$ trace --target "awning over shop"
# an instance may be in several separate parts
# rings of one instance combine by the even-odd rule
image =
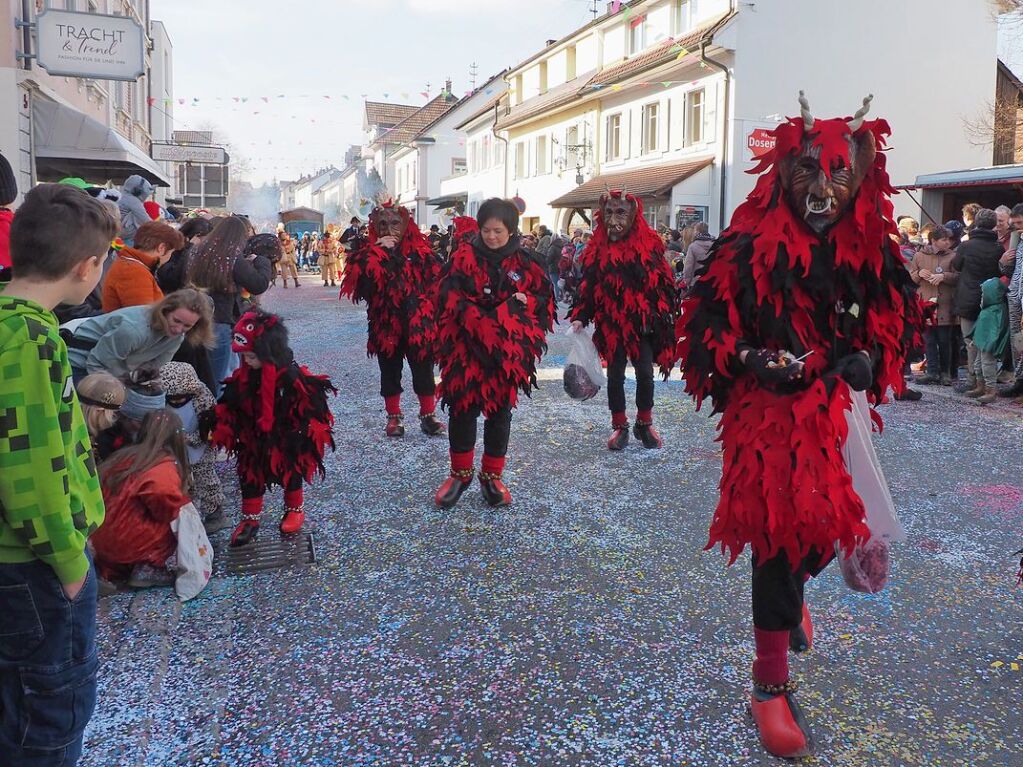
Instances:
[[[109,180],[122,183],[129,175],[140,174],[156,186],[171,187],[162,169],[138,147],[104,124],[74,109],[37,95],[32,104],[33,138],[37,177],[43,181],[55,181],[68,176],[76,176],[97,183]]]
[[[451,208],[460,205],[464,207],[467,202],[467,193],[456,193],[441,196],[427,200],[427,205],[439,209]]]
[[[550,203],[553,208],[594,208],[605,188],[616,189],[625,188],[628,193],[640,198],[669,197],[674,186],[712,164],[714,157],[701,157],[684,162],[636,168],[616,173],[603,174],[596,176]]]
[[[898,185],[896,188],[901,190],[951,188],[1023,184],[1023,164],[1018,164],[972,169],[950,171],[918,176],[915,184]]]

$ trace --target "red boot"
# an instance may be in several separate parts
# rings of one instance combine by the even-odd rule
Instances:
[[[612,423],[613,431],[607,443],[608,449],[612,451],[621,451],[628,445],[629,439],[629,423],[624,413],[612,413]]]
[[[284,495],[285,512],[279,527],[280,531],[283,535],[294,535],[301,531],[304,521],[304,504],[303,489],[300,485],[296,490],[286,491]]]
[[[232,535],[230,543],[230,547],[240,547],[251,543],[255,538],[259,528],[263,502],[263,497],[243,499],[241,520]]]
[[[286,507],[280,526],[280,532],[284,535],[294,535],[300,532],[304,523],[304,506]]]
[[[663,443],[659,434],[653,426],[652,411],[641,411],[637,413],[636,422],[634,428],[634,436],[641,441],[644,447],[648,449],[659,449],[663,447]]]
[[[387,423],[385,429],[385,433],[387,437],[403,437],[405,433],[400,406],[400,395],[385,396],[385,407],[387,415]]]
[[[491,456],[484,454],[482,461],[482,469],[479,476],[482,494],[487,503],[492,507],[507,506],[511,504],[512,500],[510,492],[501,479],[506,458]]]
[[[776,756],[789,759],[806,756],[812,753],[812,739],[802,713],[794,698],[795,685],[787,681],[784,685],[772,686],[757,685],[751,696],[751,712],[764,748],[770,753]]]
[[[474,475],[473,463],[474,459],[474,451],[463,453],[450,452],[451,468],[450,476],[444,481],[435,494],[435,502],[439,507],[447,509],[456,505],[461,496],[471,483]]]

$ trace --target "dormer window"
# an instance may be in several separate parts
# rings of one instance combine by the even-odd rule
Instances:
[[[640,53],[646,48],[647,42],[647,21],[645,16],[641,16],[629,22],[628,36],[629,42],[629,54],[634,55]]]

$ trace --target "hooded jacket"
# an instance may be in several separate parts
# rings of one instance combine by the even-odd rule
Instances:
[[[0,433],[0,563],[24,563],[40,559],[52,568],[62,583],[72,583],[82,578],[90,568],[85,552],[86,538],[104,522],[104,505],[87,427],[73,386],[67,350],[59,335],[55,315],[33,302],[0,294],[0,383],[0,412],[5,413]]]
[[[951,264],[952,269],[960,273],[954,304],[955,313],[960,317],[969,320],[976,320],[981,310],[981,285],[985,280],[1001,275],[999,261],[1005,251],[998,241],[997,234],[992,230],[974,228],[968,241],[960,245]]]
[[[118,201],[118,205],[121,212],[122,222],[120,236],[129,246],[134,244],[134,237],[139,227],[152,220],[144,205],[144,201],[153,194],[154,186],[140,175],[133,175],[128,177],[122,186],[122,193]]]
[[[990,278],[981,284],[981,308],[975,325],[970,336],[978,348],[999,358],[1005,351],[1009,341],[1006,300],[1007,290],[1005,282],[1000,278]]]

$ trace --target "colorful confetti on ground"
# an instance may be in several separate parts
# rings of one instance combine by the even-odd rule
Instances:
[[[299,360],[335,379],[338,447],[326,482],[307,493],[308,526],[314,533],[318,562],[312,567],[234,579],[219,572],[201,597],[181,606],[167,590],[120,594],[102,601],[100,619],[101,674],[99,704],[86,736],[86,767],[200,765],[393,767],[461,766],[730,767],[776,763],[760,749],[744,705],[751,658],[747,560],[729,569],[718,554],[702,551],[720,472],[712,421],[696,413],[676,380],[658,384],[656,414],[667,447],[649,452],[634,443],[618,455],[604,449],[609,419],[602,396],[585,403],[571,402],[559,386],[566,340],[555,334],[540,390],[515,412],[507,480],[516,498],[512,508],[495,512],[484,505],[475,486],[452,511],[437,511],[431,495],[447,473],[447,444],[413,429],[400,441],[386,439],[376,363],[365,355],[365,313],[308,278],[299,290],[273,289],[264,304],[286,316]],[[1023,592],[1014,588],[1015,552],[1023,542],[1023,422],[954,400],[930,398],[883,409],[888,426],[877,446],[910,540],[897,548],[889,589],[875,598],[849,592],[834,567],[807,588],[818,636],[812,653],[792,661],[818,744],[818,756],[803,763],[833,767],[978,767],[1022,764],[1020,700],[1023,693]],[[276,535],[273,502],[261,535]],[[229,530],[213,537],[223,552]]]

